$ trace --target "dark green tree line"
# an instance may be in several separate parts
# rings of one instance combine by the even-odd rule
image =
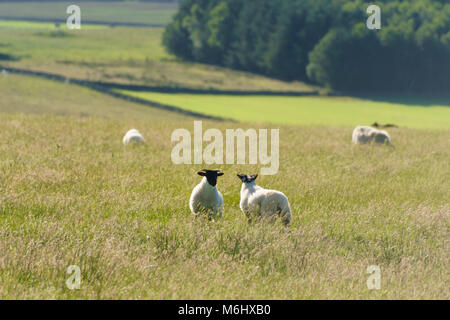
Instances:
[[[382,91],[450,91],[450,4],[443,0],[386,0],[382,1],[338,0],[184,0],[172,22],[168,25],[163,38],[163,43],[170,52],[183,59],[218,65],[267,75],[287,80],[300,80],[315,83],[338,90]],[[370,3],[381,6],[381,30],[369,30],[366,26],[367,15],[366,10]]]

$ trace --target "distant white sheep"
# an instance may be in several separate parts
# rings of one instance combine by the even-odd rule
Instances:
[[[224,175],[220,170],[209,170],[203,169],[197,173],[204,178],[202,180],[193,190],[189,202],[189,206],[192,213],[196,215],[200,213],[207,213],[210,220],[216,217],[222,217],[224,208],[223,203],[223,198],[221,194],[217,188],[217,177]]]
[[[274,190],[265,189],[256,185],[255,180],[259,176],[255,174],[250,176],[243,174],[239,174],[237,175],[242,182],[241,193],[240,208],[250,221],[254,216],[271,219],[279,216],[284,224],[287,225],[291,222],[292,214],[288,198],[281,192]]]
[[[386,144],[391,145],[391,140],[389,135],[386,131],[373,128],[369,126],[358,126],[353,130],[352,141],[355,144],[364,144],[373,142],[381,144]]]
[[[143,137],[139,131],[135,129],[132,129],[128,131],[123,138],[123,144],[126,145],[130,144],[131,143],[144,143],[145,141]]]

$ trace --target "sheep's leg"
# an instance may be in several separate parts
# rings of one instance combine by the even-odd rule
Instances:
[[[251,211],[248,206],[247,208],[246,206],[246,208],[242,208],[242,210],[247,219],[249,225],[252,224],[253,220],[253,215],[252,217]]]
[[[283,225],[287,226],[290,224],[292,217],[292,213],[289,205],[285,206],[283,209],[280,213],[281,221],[285,224]]]
[[[211,221],[217,216],[218,212],[218,208],[216,207],[215,207],[211,210],[209,210],[208,218],[210,222]]]

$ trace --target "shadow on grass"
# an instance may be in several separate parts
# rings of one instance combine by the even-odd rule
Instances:
[[[192,94],[217,95],[234,95],[243,96],[247,95],[268,96],[318,96],[320,92],[316,91],[269,91],[265,90],[261,91],[229,90],[203,89],[199,89],[184,87],[155,86],[135,85],[122,84],[105,82],[104,82],[97,82],[95,83],[111,90],[116,89],[139,92],[175,93]]]
[[[98,20],[83,20],[83,23],[87,25],[106,25],[112,27],[124,26],[127,27],[163,28],[167,25],[163,24],[153,24],[143,23],[121,22],[117,22]],[[0,20],[26,21],[33,22],[53,23],[58,24],[65,24],[67,19],[53,18],[42,18],[36,17],[16,16],[18,17],[2,16],[0,14]]]
[[[87,81],[74,79],[70,79],[60,75],[43,72],[38,72],[30,70],[6,67],[0,66],[0,70],[4,70],[13,73],[23,75],[38,77],[50,80],[58,81],[64,83],[69,83],[79,85],[114,97],[148,106],[178,113],[194,117],[219,121],[225,121],[225,120],[234,122],[236,120],[214,116],[187,110],[175,106],[163,104],[157,102],[130,96],[116,92],[98,82]]]
[[[0,54],[0,61],[16,61],[20,60],[19,58],[12,55],[1,53]]]
[[[409,106],[429,107],[436,106],[441,106],[450,107],[450,92],[438,92],[434,93],[415,94],[411,93],[400,93],[396,94],[392,93],[386,94],[353,94],[349,93],[344,95],[356,98],[370,101],[379,102],[398,104]]]
[[[57,31],[44,32],[40,32],[36,33],[37,36],[41,36],[55,38],[60,38],[75,37],[75,34],[69,33],[65,31],[61,30],[55,30]]]

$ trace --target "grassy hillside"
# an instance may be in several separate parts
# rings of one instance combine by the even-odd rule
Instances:
[[[450,131],[417,130],[402,128],[391,132],[397,148],[351,145],[351,127],[306,127],[280,126],[280,173],[276,176],[261,176],[257,181],[263,186],[281,190],[289,197],[294,217],[292,225],[285,230],[279,223],[249,225],[238,207],[240,182],[235,175],[239,172],[258,172],[258,166],[223,165],[225,176],[218,182],[225,199],[225,216],[216,222],[193,218],[188,209],[188,199],[191,191],[200,179],[194,172],[204,166],[173,165],[170,160],[172,130],[185,127],[192,132],[193,119],[116,100],[82,88],[31,78],[9,76],[0,78],[0,250],[0,298],[136,298],[140,299],[181,298],[250,299],[345,298],[450,298],[448,281],[449,259],[448,251],[450,199],[449,170]],[[145,146],[125,148],[121,143],[121,137],[130,127],[137,127],[148,140]],[[81,290],[69,291],[65,285],[68,265],[78,265],[81,269]],[[381,269],[381,290],[369,291],[366,286],[368,265],[378,265]],[[272,128],[268,125],[204,121],[203,128]]]
[[[360,124],[370,125],[375,122],[384,123],[393,123],[403,127],[434,129],[450,129],[450,100],[431,98],[416,98],[416,105],[411,105],[406,101],[394,103],[382,101],[375,101],[346,97],[296,97],[274,96],[237,96],[190,94],[166,94],[150,92],[136,92],[124,90],[118,90],[119,92],[140,98],[171,105],[205,114],[243,121],[262,122],[268,121],[279,124],[310,125],[354,126]]]
[[[109,23],[125,23],[148,24],[167,24],[175,13],[178,7],[176,4],[164,3],[154,3],[133,1],[119,2],[106,2],[84,1],[76,4],[80,7],[82,16],[82,21],[95,21]],[[8,2],[0,2],[0,17],[17,18],[60,20],[65,20],[69,16],[66,12],[67,7],[74,3],[70,1],[53,1],[25,2],[10,1]]]
[[[64,84],[52,81],[39,79],[32,77],[19,76],[10,74],[7,77],[0,75],[0,112],[4,113],[23,114],[50,114],[64,116],[89,117],[93,116],[104,118],[117,118],[126,115],[126,118],[131,120],[144,118],[154,120],[169,117],[175,119],[184,117],[175,113],[159,110],[117,99],[93,91],[85,88],[69,84]]]
[[[50,23],[37,23],[18,21],[0,21],[0,53],[11,55],[9,60],[0,60],[0,64],[8,66],[59,74],[68,77],[96,81],[104,81],[140,85],[201,88],[205,89],[244,90],[305,91],[309,91],[313,89],[302,83],[288,83],[247,73],[233,71],[223,68],[182,62],[167,53],[161,44],[161,36],[164,28],[116,27],[83,25],[81,30],[67,30],[62,26],[58,27]]]

